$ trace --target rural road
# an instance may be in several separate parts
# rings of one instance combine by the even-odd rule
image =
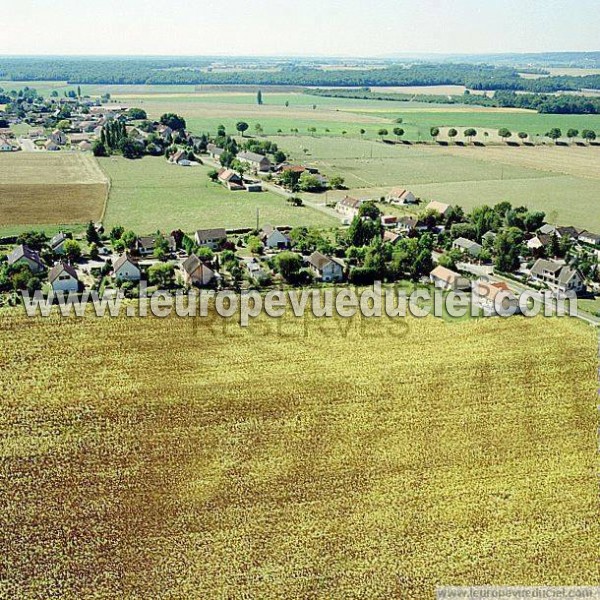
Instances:
[[[342,219],[339,213],[337,213],[334,209],[307,199],[302,196],[303,203],[307,206],[337,219],[341,221]],[[293,195],[283,188],[274,184],[261,180],[261,183],[264,189],[270,191],[287,199]],[[203,163],[218,169],[222,168],[221,164],[207,158],[203,157],[202,158]]]

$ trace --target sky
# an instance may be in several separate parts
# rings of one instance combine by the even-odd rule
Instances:
[[[576,51],[600,51],[600,0],[226,0],[221,2],[208,0],[0,0],[4,24],[0,38],[0,55],[151,55],[362,56],[379,56],[400,53],[478,53]]]

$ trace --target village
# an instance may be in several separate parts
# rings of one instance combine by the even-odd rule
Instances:
[[[133,297],[141,280],[158,287],[268,288],[275,285],[351,284],[368,286],[377,280],[388,282],[407,281],[453,291],[481,285],[492,286],[483,309],[489,312],[498,291],[549,290],[558,294],[573,292],[581,295],[598,290],[600,234],[546,222],[544,213],[502,202],[492,207],[482,205],[466,215],[461,207],[434,201],[423,203],[411,190],[396,186],[380,198],[355,198],[347,195],[322,210],[338,216],[340,227],[330,230],[274,224],[231,230],[220,228],[194,229],[195,223],[182,223],[180,230],[135,233],[117,225],[106,232],[102,223],[90,223],[84,236],[61,232],[49,238],[41,231],[32,231],[4,241],[5,256],[0,273],[0,290],[9,295],[21,289],[72,292],[94,289],[104,292],[118,287]],[[81,97],[80,93],[44,99],[28,88],[9,113],[0,114],[0,151],[68,151],[91,152],[100,157],[117,151],[131,160],[147,154],[163,156],[171,165],[190,168],[199,163],[212,167],[208,177],[234,194],[272,190],[294,205],[304,204],[300,192],[320,193],[329,189],[344,190],[344,179],[338,176],[329,178],[312,165],[289,162],[286,153],[271,141],[243,136],[249,124],[238,122],[235,137],[220,126],[215,136],[204,134],[196,137],[186,130],[185,119],[173,113],[164,114],[159,121],[149,121],[144,110],[116,105],[108,96],[94,99]],[[27,136],[15,137],[10,125],[24,121],[30,128]]]

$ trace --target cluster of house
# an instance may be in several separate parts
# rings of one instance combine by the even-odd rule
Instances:
[[[100,137],[103,126],[110,121],[125,113],[126,107],[114,105],[99,105],[97,100],[68,98],[56,98],[55,108],[50,108],[45,104],[31,103],[23,103],[22,106],[26,113],[25,121],[33,127],[26,137],[34,142],[38,148],[43,148],[49,151],[57,151],[67,146],[84,151],[92,150],[92,142]],[[0,151],[12,151],[20,149],[18,140],[14,139],[14,134],[8,129],[1,132],[4,143],[0,145]],[[46,133],[45,126],[49,117],[69,121],[69,126],[67,131],[56,129],[50,133]],[[69,116],[64,118],[62,110],[66,104],[69,109]]]
[[[550,247],[554,238],[561,240],[565,238],[577,245],[600,246],[600,235],[583,229],[579,229],[571,226],[557,226],[546,224],[539,229],[538,233],[527,242],[528,249],[535,250]]]
[[[247,151],[243,151],[238,153],[236,157],[242,164],[247,165],[250,170],[259,173],[267,173],[271,171],[273,167],[273,165],[269,158],[261,154]],[[215,145],[210,142],[207,146],[207,152],[213,159],[218,161],[226,150]]]
[[[414,216],[407,216],[399,217],[395,215],[390,215],[382,214],[381,219],[383,227],[387,229],[396,229],[403,233],[409,232],[413,230],[424,230],[428,228]],[[348,225],[359,213],[361,205],[372,199],[367,198],[357,199],[346,195],[336,203],[335,209],[341,216],[344,223]],[[411,192],[404,189],[396,188],[385,198],[389,203],[398,205],[401,204],[409,205],[418,203],[419,199],[414,196]],[[425,208],[426,211],[435,211],[444,217],[450,208],[450,205],[436,201],[430,201]]]

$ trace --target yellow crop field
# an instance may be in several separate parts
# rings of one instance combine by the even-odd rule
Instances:
[[[595,330],[571,319],[479,319],[454,324],[431,318],[400,320],[257,320],[245,331],[226,321],[175,318],[27,319],[18,311],[1,313],[0,440],[2,483],[0,494],[0,596],[7,598],[312,598],[427,599],[440,584],[600,584],[600,506],[598,502],[597,340]]]
[[[38,152],[0,153],[0,227],[21,225],[85,223],[90,220],[99,220],[103,212],[108,190],[108,180],[102,172],[93,156],[72,152],[52,152]]]

